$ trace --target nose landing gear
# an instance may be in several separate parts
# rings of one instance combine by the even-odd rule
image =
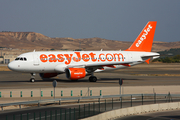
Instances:
[[[31,73],[31,77],[30,82],[33,82],[31,83],[35,82],[35,76],[36,74],[35,73]]]
[[[30,81],[31,82],[33,83],[35,80],[34,78],[31,78]]]

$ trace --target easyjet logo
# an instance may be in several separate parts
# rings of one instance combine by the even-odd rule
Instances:
[[[146,38],[146,37],[152,28],[152,26],[150,25],[148,25],[148,28],[144,30],[143,34],[142,35],[136,44],[136,47],[139,47],[141,44]]]
[[[82,72],[77,72],[79,73],[73,73],[76,75],[80,75],[84,73]]]
[[[124,61],[124,57],[123,54],[119,53],[115,53],[111,54],[112,53],[106,53],[108,54],[101,53],[97,55],[95,55],[97,54],[92,52],[88,54],[84,53],[86,54],[82,54],[79,52],[74,52],[74,54],[56,54],[58,55],[52,54],[47,55],[45,54],[41,54],[40,57],[41,62],[63,62],[67,65],[69,65],[72,61],[77,62],[83,61],[86,62],[92,61],[93,62],[101,62],[110,61],[108,62],[113,61]]]

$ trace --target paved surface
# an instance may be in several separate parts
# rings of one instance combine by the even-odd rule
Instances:
[[[100,73],[95,73],[95,74],[98,78],[98,82],[94,83],[88,81],[88,76],[83,79],[78,81],[71,81],[67,79],[66,79],[65,75],[60,75],[50,80],[43,81],[37,74],[36,77],[36,81],[35,83],[31,83],[29,82],[30,76],[30,74],[22,73],[18,73],[10,71],[0,71],[0,89],[7,89],[5,90],[14,89],[40,89],[38,88],[47,89],[52,89],[52,80],[57,80],[58,82],[57,88],[68,88],[66,89],[72,88],[77,89],[83,87],[97,87],[95,88],[102,87],[119,87],[118,80],[120,78],[124,79],[124,81],[123,86],[130,87],[135,86],[133,87],[140,86],[144,87],[149,86],[158,86],[156,87],[163,86],[171,86],[173,89],[173,86],[179,86],[180,84],[180,64],[151,64],[149,65],[145,64],[141,64],[143,65],[134,66],[127,69],[121,69],[119,70]],[[175,115],[172,113],[174,117],[180,117],[176,115]],[[176,89],[177,91],[178,93],[178,89]]]
[[[180,120],[180,110],[175,110],[173,111],[169,111],[161,112],[151,113],[139,115],[130,116],[124,117],[117,119],[114,120]]]
[[[162,93],[164,94],[169,92],[169,91],[173,94],[180,94],[180,91],[176,91],[180,88],[180,64],[140,64],[142,65],[133,66],[129,68],[106,72],[98,73],[94,73],[98,78],[98,82],[89,82],[87,77],[81,80],[77,81],[72,81],[67,79],[64,74],[58,76],[50,80],[43,81],[37,74],[35,83],[29,82],[30,74],[25,73],[21,73],[9,71],[0,71],[0,85],[1,99],[1,103],[10,102],[15,102],[29,100],[49,99],[53,97],[51,97],[51,91],[53,91],[52,82],[55,78],[58,82],[56,89],[56,96],[61,98],[61,91],[63,91],[63,96],[71,96],[71,89],[73,92],[73,96],[80,96],[81,89],[84,97],[88,95],[88,86],[90,91],[91,89],[94,96],[98,96],[101,89],[103,95],[115,94],[119,94],[119,88],[118,79],[120,78],[124,79],[122,90],[122,94],[135,94],[144,93],[144,94],[156,92],[157,93]],[[21,90],[23,93],[23,98],[19,99]],[[43,91],[43,98],[40,98],[40,92]],[[12,97],[10,100],[10,91],[12,91]],[[31,91],[33,91],[33,98],[31,98]]]
[[[38,87],[44,88],[48,88],[52,87],[52,80],[55,80],[54,79],[58,81],[58,83],[57,87],[61,88],[64,87],[64,88],[71,87],[99,87],[103,86],[106,87],[115,86],[119,86],[118,81],[119,77],[120,78],[124,79],[124,83],[123,86],[137,86],[158,85],[180,85],[180,64],[143,64],[141,65],[133,66],[127,69],[122,69],[114,71],[104,72],[100,73],[96,73],[94,74],[98,77],[98,81],[94,83],[88,81],[88,77],[85,77],[85,78],[78,81],[72,81],[67,79],[64,74],[58,76],[50,80],[43,81],[39,76],[40,75],[36,75],[36,79],[35,83],[33,83],[29,82],[30,76],[30,74],[24,73],[20,73],[9,71],[0,71],[0,77],[1,75],[0,82],[0,88],[40,88]]]

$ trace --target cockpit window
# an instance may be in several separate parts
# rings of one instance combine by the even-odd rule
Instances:
[[[21,58],[18,57],[14,60],[19,60]]]
[[[14,60],[16,61],[20,60],[23,61],[27,61],[27,58],[25,57],[18,57]]]

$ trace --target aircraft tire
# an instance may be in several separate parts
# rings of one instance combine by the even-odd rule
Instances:
[[[36,81],[34,80],[36,79],[32,78],[31,77],[30,82],[34,83]]]
[[[95,76],[90,76],[89,79],[90,82],[96,82],[97,81],[97,77]]]

